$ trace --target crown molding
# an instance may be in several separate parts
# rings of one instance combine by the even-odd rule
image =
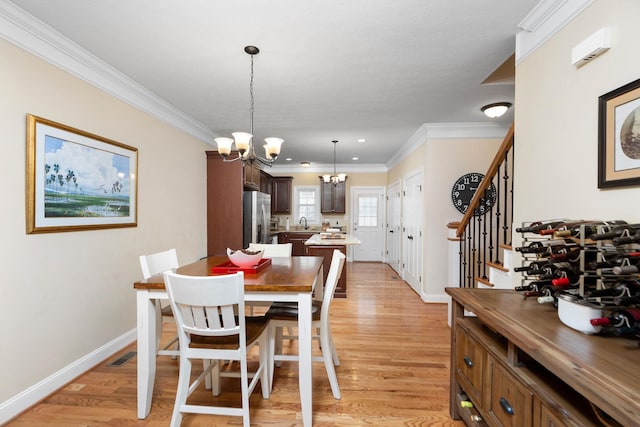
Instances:
[[[206,143],[213,145],[213,138],[217,135],[205,126],[170,104],[105,62],[93,55],[52,28],[34,17],[8,0],[0,0],[0,37],[28,52],[38,57],[113,96],[169,124]]]
[[[334,169],[332,164],[313,164],[309,167],[305,168],[299,165],[288,165],[273,165],[270,170],[275,174],[300,173],[316,173],[320,175],[330,173],[328,174],[333,174]],[[389,169],[383,164],[336,164],[336,170],[340,173],[386,173]],[[269,172],[269,168],[265,171]]]
[[[510,127],[506,124],[498,122],[487,123],[481,122],[467,122],[465,123],[426,123],[420,126],[414,133],[399,149],[396,153],[386,164],[387,168],[390,169],[404,159],[410,155],[426,141],[436,139],[460,139],[503,138]]]
[[[518,25],[519,30],[516,35],[516,56],[515,60],[517,64],[540,47],[549,39],[591,4],[595,0],[541,0]]]

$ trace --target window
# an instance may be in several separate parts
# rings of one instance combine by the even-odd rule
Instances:
[[[320,224],[320,186],[294,186],[294,223],[297,223],[301,217],[305,217],[308,224]]]
[[[358,198],[358,222],[359,226],[369,226],[376,227],[378,218],[377,212],[378,208],[378,197],[373,197],[362,196]]]

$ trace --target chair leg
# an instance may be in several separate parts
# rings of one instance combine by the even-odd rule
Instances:
[[[260,364],[263,368],[262,369],[260,380],[261,384],[262,395],[263,399],[268,399],[270,396],[271,388],[271,384],[272,378],[270,373],[272,370],[269,363],[271,359],[270,354],[270,334],[268,334],[267,339],[259,342],[259,352]]]
[[[275,330],[275,344],[274,355],[280,355],[282,354],[282,350],[283,332],[282,327],[276,327]],[[274,366],[280,367],[281,365],[281,361],[276,361]]]
[[[250,427],[249,402],[249,383],[247,361],[246,357],[240,360],[241,370],[240,375],[241,379],[242,409],[243,427]]]
[[[191,360],[184,356],[183,355],[180,359],[179,377],[174,408],[171,421],[171,427],[180,427],[182,416],[180,409],[186,402],[187,397],[190,384],[191,368]]]
[[[333,395],[335,399],[341,399],[341,394],[334,365],[333,355],[335,351],[332,344],[332,340],[329,334],[328,328],[321,328],[320,339],[322,347],[322,356],[330,383]]]

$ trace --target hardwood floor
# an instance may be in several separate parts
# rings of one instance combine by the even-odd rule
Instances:
[[[334,400],[322,363],[314,363],[313,419],[316,426],[463,426],[463,422],[451,420],[448,414],[450,337],[446,304],[426,304],[384,263],[348,263],[348,299],[334,299],[332,306],[332,330],[341,363],[336,369],[342,394],[342,400]],[[138,420],[136,416],[136,360],[135,355],[119,366],[110,366],[113,362],[136,349],[133,344],[22,414],[7,425],[12,427],[33,426],[168,426],[171,417],[178,375],[178,362],[166,356],[159,357],[156,381],[151,412],[146,420]],[[297,364],[285,361],[276,370],[272,395],[269,400],[262,400],[258,386],[251,398],[251,424],[258,426],[301,426],[298,386]],[[185,415],[182,427],[242,425],[241,418],[203,415]],[[221,398],[239,403],[239,385],[236,379],[224,378]],[[203,388],[192,393],[193,401],[206,401],[214,398]],[[170,324],[165,327],[167,339],[175,328]]]

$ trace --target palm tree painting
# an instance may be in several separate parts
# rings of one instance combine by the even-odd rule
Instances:
[[[44,218],[126,217],[130,215],[130,157],[50,135],[44,135]]]

